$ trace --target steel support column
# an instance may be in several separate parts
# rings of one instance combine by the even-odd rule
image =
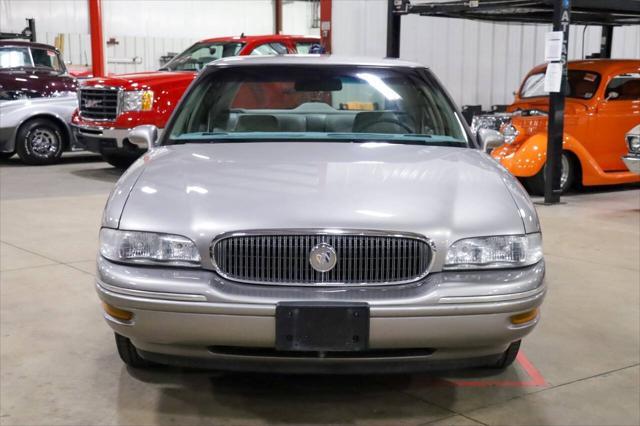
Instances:
[[[612,50],[613,26],[602,26],[602,30],[600,50],[600,58],[611,58]]]
[[[35,42],[37,41],[36,32],[36,28],[35,19],[33,18],[28,18],[27,20],[29,29],[30,39],[31,42]]]
[[[91,43],[92,71],[94,77],[105,76],[106,72],[105,65],[105,57],[102,20],[101,0],[88,0],[89,4],[89,15],[90,21]]]
[[[320,26],[321,44],[324,49],[325,53],[331,53],[332,45],[332,0],[320,0]]]
[[[560,201],[560,191],[561,160],[563,148],[564,119],[565,103],[565,96],[568,89],[567,72],[567,61],[569,33],[571,10],[571,0],[554,0],[553,27],[554,31],[562,31],[563,35],[562,54],[561,58],[562,66],[562,81],[559,93],[550,93],[547,153],[546,166],[544,170],[545,183],[544,202],[548,204],[557,203]]]
[[[282,0],[274,0],[274,34],[281,34],[283,30],[283,7]]]
[[[390,58],[399,58],[400,50],[400,39],[401,19],[401,15],[394,13],[395,7],[394,0],[388,0],[387,21],[387,37],[386,56]]]

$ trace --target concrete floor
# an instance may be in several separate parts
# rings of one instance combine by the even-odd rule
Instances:
[[[151,372],[128,371],[117,357],[111,332],[103,321],[93,286],[94,263],[101,212],[109,191],[120,173],[92,157],[72,156],[56,167],[26,167],[13,160],[0,164],[0,298],[1,304],[0,425],[178,424],[318,424],[543,425],[640,425],[640,188],[599,189],[564,197],[565,205],[538,208],[544,231],[549,290],[540,326],[523,344],[524,361],[497,375],[484,371],[389,377],[329,377],[222,374],[166,368]],[[542,377],[531,377],[537,371]]]

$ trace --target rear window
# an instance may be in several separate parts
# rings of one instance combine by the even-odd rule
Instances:
[[[589,99],[593,97],[598,88],[600,81],[600,75],[594,72],[575,70],[568,70],[568,76],[569,90],[568,97],[582,99]],[[548,92],[544,91],[544,85],[545,73],[538,73],[528,76],[522,85],[520,92],[520,98],[528,98],[549,96]]]

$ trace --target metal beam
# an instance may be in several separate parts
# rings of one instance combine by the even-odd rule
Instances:
[[[106,76],[104,44],[103,34],[101,0],[88,0],[89,4],[89,16],[90,20],[91,42],[92,72],[94,77]]]
[[[561,163],[563,147],[564,125],[565,96],[568,89],[567,64],[569,29],[571,22],[571,0],[554,0],[553,27],[554,31],[563,31],[563,39],[561,60],[562,64],[562,81],[560,91],[550,93],[546,165],[544,169],[545,184],[544,199],[545,204],[552,204],[560,202],[560,193]]]
[[[425,16],[434,16],[502,22],[547,23],[552,20],[554,0],[479,0],[475,1],[463,0],[443,1],[412,1],[404,6],[402,10],[396,6],[396,14],[417,14]],[[640,0],[572,0],[572,23],[590,25],[629,25],[640,24]],[[400,0],[406,4],[407,0]]]
[[[283,13],[283,9],[282,0],[274,0],[274,34],[281,34],[283,30],[283,19],[282,15]]]
[[[603,26],[602,29],[601,41],[600,50],[600,58],[611,58],[612,50],[613,30],[613,26]]]
[[[325,53],[331,53],[332,43],[332,0],[320,0],[320,26],[321,44],[323,48]]]
[[[399,58],[400,52],[400,37],[401,19],[401,15],[394,13],[395,9],[394,0],[388,0],[387,21],[387,39],[386,56],[390,58]]]

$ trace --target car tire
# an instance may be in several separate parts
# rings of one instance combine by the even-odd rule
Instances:
[[[134,163],[140,155],[138,153],[137,155],[118,153],[103,153],[102,157],[106,162],[115,167],[121,169],[126,169]]]
[[[139,355],[135,347],[129,339],[114,332],[118,353],[121,359],[127,366],[138,369],[147,369],[157,365],[144,359]]]
[[[12,152],[9,152],[11,153],[0,153],[0,160],[5,160],[9,159],[16,153]]]
[[[512,343],[497,361],[493,364],[488,367],[494,369],[499,369],[503,370],[507,368],[512,365],[516,358],[520,348],[521,344],[521,340]]]
[[[16,136],[16,151],[22,162],[31,165],[46,165],[58,163],[67,143],[65,139],[64,133],[60,126],[52,120],[44,118],[37,118],[28,121],[21,125]]]
[[[564,194],[574,185],[575,178],[576,180],[577,168],[575,162],[571,155],[563,151],[561,161],[561,193]],[[545,177],[546,163],[536,175],[529,178],[524,179],[525,186],[532,195],[544,195],[545,187]]]

